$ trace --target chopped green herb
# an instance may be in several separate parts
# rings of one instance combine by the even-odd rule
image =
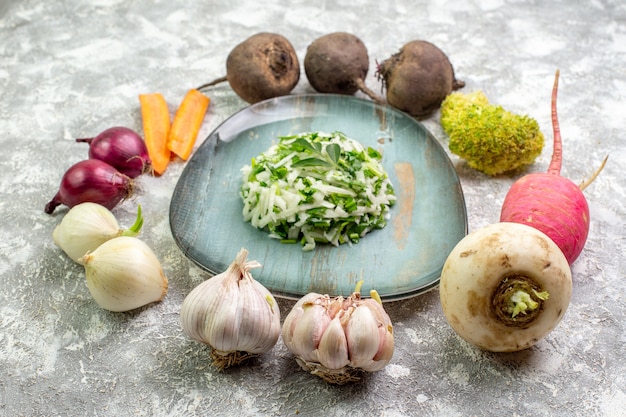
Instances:
[[[335,143],[328,144],[325,149],[328,155],[332,161],[335,165],[339,162],[341,155],[341,148],[339,144]]]
[[[328,161],[317,158],[312,157],[312,158],[301,159],[296,162],[293,162],[291,165],[292,168],[297,167],[317,167],[315,166],[324,167],[324,166],[328,167],[332,166]]]

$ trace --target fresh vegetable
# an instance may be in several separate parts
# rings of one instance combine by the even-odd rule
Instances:
[[[48,214],[52,214],[57,207],[62,204],[71,207],[84,202],[92,202],[100,204],[110,210],[123,200],[131,196],[134,191],[134,181],[107,163],[97,159],[87,159],[79,162],[71,166],[63,175],[59,189],[51,201],[47,203],[44,210]]]
[[[362,299],[360,293],[361,281],[352,295],[347,298],[339,297],[331,298],[327,295],[312,293],[307,294],[298,301],[285,319],[282,330],[282,337],[286,346],[296,357],[297,363],[305,370],[324,379],[328,382],[338,384],[359,380],[363,372],[373,372],[384,368],[392,358],[394,350],[393,326],[376,291],[371,291],[371,299]]]
[[[113,127],[103,131],[95,137],[91,138],[79,138],[75,140],[78,142],[85,142],[89,144],[88,158],[99,159],[108,163],[122,173],[132,178],[135,178],[151,169],[151,163],[144,140],[133,130],[125,127]]]
[[[381,163],[382,155],[371,147],[365,148],[358,142],[339,132],[330,133],[309,132],[295,135],[279,137],[279,142],[252,160],[251,164],[242,167],[243,179],[240,194],[244,204],[243,217],[255,227],[269,232],[271,237],[279,239],[285,243],[301,242],[304,250],[313,250],[318,242],[326,242],[337,246],[347,242],[358,243],[359,239],[372,230],[385,227],[389,214],[389,207],[396,202],[393,187]]]
[[[65,215],[60,224],[56,226],[52,234],[54,243],[58,246],[73,260],[77,263],[88,252],[93,251],[106,241],[119,236],[137,236],[143,225],[143,217],[140,205],[138,207],[137,216],[134,224],[129,229],[121,229],[114,214],[102,205],[90,202],[85,202],[72,207]]]
[[[231,87],[241,98],[249,103],[255,103],[267,99],[288,94],[298,82],[300,77],[300,65],[295,50],[290,42],[284,37],[278,34],[262,32],[251,36],[236,46],[228,55],[226,65],[227,75],[214,80],[197,88],[201,90],[228,80]]]
[[[448,94],[455,90],[464,87],[465,83],[456,79],[453,68],[447,56],[436,46],[429,42],[421,40],[415,40],[405,44],[399,52],[382,62],[377,71],[378,77],[383,81],[383,85],[386,90],[386,97],[388,104],[416,117],[422,117],[427,116],[437,109]]]
[[[84,265],[88,289],[98,305],[107,310],[115,312],[123,312],[133,310],[153,302],[161,301],[165,297],[168,287],[168,281],[157,257],[147,244],[135,237],[125,236],[120,236],[102,243],[97,249],[84,255],[79,262]]]
[[[449,148],[451,152],[466,160],[470,167],[492,176],[520,169],[534,162],[542,151],[544,144],[544,137],[536,120],[526,115],[520,115],[509,112],[501,106],[492,105],[481,90],[466,94],[458,92],[448,95],[441,105],[441,125],[449,137]]]
[[[149,156],[151,160],[154,172],[158,175],[162,175],[166,170],[171,158],[171,152],[167,145],[170,128],[170,117],[167,104],[163,96],[159,93],[151,93],[149,94],[140,94],[139,99],[141,111],[144,138]]]
[[[319,92],[351,95],[360,90],[374,100],[381,103],[385,101],[366,86],[365,81],[369,68],[369,59],[367,49],[363,42],[355,35],[344,32],[335,32],[323,36],[317,39],[308,46],[304,61],[304,69],[309,82],[314,89]]]
[[[589,229],[590,215],[587,201],[582,191],[599,173],[603,168],[606,162],[606,158],[591,180],[579,187],[570,180],[560,176],[562,161],[562,144],[556,106],[558,86],[559,71],[557,69],[555,77],[552,95],[551,110],[554,140],[552,160],[546,173],[534,173],[526,175],[515,182],[505,197],[499,221],[522,223],[536,228],[551,238],[563,252],[571,265],[577,259],[585,245]]]
[[[572,292],[572,278],[568,262],[559,248],[547,235],[532,227],[516,223],[496,223],[477,230],[464,237],[450,253],[443,266],[440,283],[440,296],[443,312],[447,321],[456,333],[468,342],[484,350],[499,352],[519,351],[530,347],[549,334],[562,319],[569,305]]]
[[[187,160],[191,153],[211,100],[205,95],[197,90],[191,89],[186,94],[177,110],[168,136],[167,147],[170,151],[184,160]]]
[[[220,369],[239,364],[250,358],[269,351],[276,343],[280,334],[280,311],[275,299],[267,289],[252,277],[250,269],[261,266],[257,261],[247,261],[248,250],[242,248],[227,270],[199,284],[185,297],[181,309],[180,317],[183,331],[192,339],[210,346],[213,365]]]

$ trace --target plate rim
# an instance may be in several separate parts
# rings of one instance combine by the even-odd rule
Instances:
[[[250,111],[257,107],[270,106],[274,103],[286,101],[303,100],[316,102],[318,99],[348,101],[371,107],[379,111],[396,113],[416,124],[445,157],[451,169],[455,184],[458,188],[459,203],[462,212],[463,236],[467,235],[469,228],[467,206],[460,178],[452,162],[443,145],[421,122],[407,113],[387,104],[383,104],[355,96],[326,93],[305,93],[301,94],[291,94],[275,97],[245,106],[235,111],[218,124],[204,139],[185,166],[177,181],[171,197],[168,213],[170,232],[177,246],[184,256],[191,261],[202,270],[213,276],[222,272],[213,269],[197,258],[183,246],[180,236],[175,232],[173,218],[175,213],[173,208],[177,201],[176,196],[179,191],[179,186],[187,171],[192,169],[191,163],[200,147],[215,147],[221,139],[219,132],[224,125],[230,123],[241,113]],[[415,297],[429,292],[439,286],[441,273],[444,263],[436,271],[436,277],[426,284],[404,291],[393,293],[381,294],[380,297],[383,302],[399,301]],[[268,288],[271,293],[276,297],[289,300],[297,300],[304,295]],[[240,131],[231,139],[238,138]],[[244,127],[241,131],[245,131],[249,127]],[[362,294],[364,298],[369,296],[366,294]]]

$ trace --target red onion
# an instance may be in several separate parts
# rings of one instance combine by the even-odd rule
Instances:
[[[132,178],[135,178],[151,169],[151,161],[149,157],[145,143],[141,137],[134,131],[125,127],[113,127],[105,130],[93,138],[80,138],[75,140],[78,142],[85,142],[90,145],[89,152],[89,158],[94,159],[98,159],[108,163],[122,173]]]
[[[109,209],[115,207],[118,203],[132,194],[134,190],[134,183],[132,179],[121,173],[109,164],[97,159],[87,159],[79,162],[70,167],[64,174],[58,191],[52,200],[45,207],[46,214],[52,214],[56,207],[62,204],[71,207],[84,202],[92,202],[100,204]]]

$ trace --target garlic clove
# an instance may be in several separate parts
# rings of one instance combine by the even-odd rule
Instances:
[[[284,343],[289,346],[293,345],[293,336],[296,326],[299,322],[300,318],[304,313],[303,305],[311,305],[319,298],[324,297],[320,294],[314,293],[307,293],[304,297],[300,298],[292,308],[290,314],[286,317],[282,327],[282,335]]]
[[[232,319],[237,316],[237,302],[224,302],[224,300],[235,300],[238,295],[236,286],[230,285],[226,280],[219,282],[219,278],[214,283],[219,285],[206,285],[199,287],[198,291],[189,293],[194,306],[202,304],[203,309],[195,308],[180,314],[185,317],[190,314],[197,314],[201,319],[202,326],[194,326],[186,319],[190,329],[187,333],[194,340],[211,345],[215,349],[222,352],[227,352],[237,350],[237,320]],[[189,302],[186,306],[192,306]]]
[[[381,345],[377,353],[370,364],[364,364],[363,369],[369,372],[374,372],[382,369],[391,361],[394,351],[394,338],[391,323],[386,326],[381,326],[380,328],[384,334],[384,338],[381,336]]]
[[[383,368],[392,358],[394,350],[394,339],[393,326],[389,317],[382,306],[382,302],[372,299],[368,299],[363,302],[368,305],[375,316],[378,324],[379,340],[380,342],[378,350],[373,359],[377,364],[373,370],[378,370]]]
[[[294,340],[293,335],[297,324],[300,318],[304,313],[303,308],[297,308],[297,303],[292,309],[289,315],[285,319],[281,329],[282,335],[283,343],[291,349],[295,348],[294,347]]]
[[[257,282],[248,280],[240,280],[238,285],[223,286],[223,300],[235,300],[225,305],[221,302],[216,305],[215,316],[211,323],[210,331],[213,336],[210,345],[215,349],[222,352],[241,351],[256,354],[264,353],[273,347],[278,339],[280,324],[275,319],[275,312],[270,304],[275,302],[268,302],[265,292],[261,291]]]
[[[240,335],[239,340],[238,349],[251,353],[259,354],[269,351],[276,343],[280,334],[280,321],[278,312],[278,305],[267,289],[258,282],[254,280],[246,281],[244,285],[240,285],[240,290],[247,294],[241,300],[239,307],[243,311],[239,331]]]
[[[328,315],[325,307],[316,303],[305,303],[302,307],[303,312],[294,328],[292,339],[292,345],[295,352],[303,359],[307,361],[319,361],[318,356],[318,348],[322,337],[332,318]]]
[[[367,305],[361,304],[355,308],[350,316],[346,326],[345,333],[350,353],[350,363],[352,367],[363,368],[372,360],[378,351],[380,344],[378,327],[378,323],[374,315]]]
[[[327,326],[320,340],[318,348],[318,353],[319,363],[330,370],[339,370],[351,363],[348,352],[348,344],[344,330],[339,316],[336,316]]]
[[[122,312],[132,310],[153,302],[161,301],[166,294],[168,287],[168,281],[156,256],[146,243],[136,238],[127,236],[120,236],[107,241],[102,244],[95,250],[84,255],[81,260],[85,268],[87,286],[96,303],[105,309],[115,312]]]

